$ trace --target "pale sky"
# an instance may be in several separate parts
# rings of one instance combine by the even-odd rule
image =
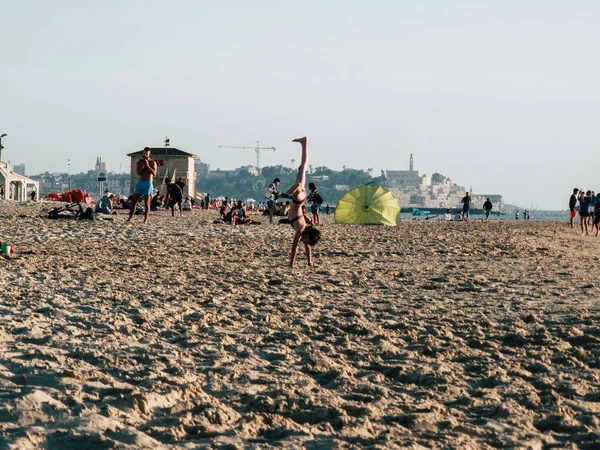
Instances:
[[[217,149],[219,145],[253,145],[256,140],[278,149],[261,153],[262,166],[299,162],[299,146],[290,142],[293,137],[308,135],[311,165],[337,168],[408,170],[409,154],[414,154],[416,170],[429,175],[437,171],[478,193],[503,194],[506,202],[549,209],[565,209],[573,186],[600,191],[598,174],[600,98],[600,2],[569,0],[479,0],[281,1],[121,0],[97,2],[74,0],[34,1],[4,2],[0,18],[0,134],[6,133],[2,160],[26,164],[27,175],[66,170],[70,158],[72,173],[89,170],[100,155],[112,171],[128,165],[126,154],[147,146],[161,146],[166,133],[173,146],[198,155],[213,168],[229,169],[255,163],[254,151]]]

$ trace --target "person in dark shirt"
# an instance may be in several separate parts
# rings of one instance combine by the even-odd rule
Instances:
[[[580,204],[580,208],[579,212],[582,235],[589,235],[588,228],[589,208],[592,202],[591,191],[588,190],[585,195],[581,197]]]
[[[179,177],[175,183],[178,187],[179,186],[182,192],[182,194],[186,185],[182,177]]]
[[[469,217],[469,214],[471,199],[469,192],[466,192],[466,194],[461,201],[462,204],[463,202],[462,214],[463,212],[462,216],[464,221],[468,221]]]
[[[183,216],[182,205],[183,197],[183,193],[181,188],[178,184],[170,182],[170,179],[166,178],[165,183],[167,186],[169,197],[169,205],[172,209],[172,218],[175,214],[175,207],[178,205],[180,216]]]
[[[570,224],[571,228],[574,228],[574,220],[577,214],[575,210],[576,205],[578,200],[577,195],[580,189],[574,188],[573,193],[570,197],[569,203],[570,217]]]
[[[317,190],[316,184],[313,182],[308,183],[309,191],[310,191],[308,195],[307,199],[311,204],[311,211],[313,215],[313,225],[320,225],[320,214],[321,204],[323,200]]]
[[[488,222],[491,211],[492,211],[493,205],[489,198],[488,197],[485,203],[484,201],[483,208],[485,212],[485,217],[486,215],[485,221]]]

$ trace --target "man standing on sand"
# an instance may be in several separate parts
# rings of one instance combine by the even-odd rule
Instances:
[[[488,197],[485,203],[484,201],[483,208],[485,212],[485,221],[487,222],[489,221],[489,217],[491,213],[493,206],[493,205],[489,198]]]
[[[591,196],[591,192],[589,189],[585,194],[580,201],[580,208],[579,212],[582,235],[589,235],[588,225],[589,211],[589,207],[592,201]]]
[[[137,162],[136,167],[136,171],[139,177],[139,180],[136,185],[131,200],[131,207],[128,221],[131,222],[139,200],[143,195],[145,203],[144,223],[147,223],[150,209],[150,202],[153,192],[153,179],[157,173],[157,163],[151,159],[151,151],[149,147],[145,147],[143,151],[143,159]]]
[[[468,222],[471,199],[469,192],[466,192],[466,194],[461,201],[461,203],[463,203],[462,213],[463,220]]]
[[[275,212],[275,202],[277,198],[279,193],[278,194],[277,188],[280,183],[280,178],[275,178],[273,182],[270,184],[265,196],[267,200],[267,204],[269,212],[269,223],[272,223],[273,219],[273,216]]]
[[[570,217],[570,224],[571,228],[574,228],[574,220],[577,214],[575,210],[576,205],[578,200],[577,199],[577,195],[580,189],[574,188],[573,193],[570,197],[569,203]]]

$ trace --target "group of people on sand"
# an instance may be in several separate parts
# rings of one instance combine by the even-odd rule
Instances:
[[[582,235],[589,235],[589,225],[593,226],[591,231],[596,230],[596,238],[600,233],[600,193],[597,194],[591,190],[584,191],[583,189],[574,188],[569,200],[570,220],[570,226],[575,229],[574,221],[578,212],[580,217],[580,225]]]
[[[167,189],[167,195],[163,197],[154,192],[153,182],[154,178],[157,174],[157,163],[151,159],[151,148],[145,147],[143,151],[143,158],[136,165],[136,171],[139,177],[139,181],[136,184],[134,191],[128,200],[130,211],[128,221],[131,222],[134,214],[138,211],[138,203],[141,198],[145,199],[143,211],[144,217],[144,223],[147,223],[149,214],[152,209],[156,210],[161,202],[163,206],[172,209],[172,216],[174,216],[176,208],[182,217],[184,209],[191,210],[191,202],[189,197],[183,198],[183,191],[185,184],[181,178],[177,181],[173,181],[168,178],[164,179]]]
[[[462,211],[458,211],[455,220],[468,222],[469,220],[471,205],[472,201],[472,197],[468,191],[465,195],[461,200],[462,206]],[[485,213],[485,222],[488,222],[493,208],[493,205],[488,196],[482,207]],[[447,209],[443,219],[446,221],[450,221],[454,220],[451,213],[451,209]]]
[[[230,224],[233,225],[259,225],[262,223],[249,217],[248,212],[249,207],[241,200],[239,200],[231,205],[229,202],[223,202],[219,209],[220,217],[212,223]]]
[[[277,191],[280,181],[276,178],[269,189],[273,197],[272,201],[279,197],[290,200],[288,216],[288,222],[294,231],[290,256],[290,266],[294,266],[300,242],[303,242],[308,265],[312,265],[312,247],[318,243],[321,237],[320,231],[314,226],[320,224],[320,207],[322,199],[314,183],[309,183],[309,192],[305,189],[308,160],[307,137],[301,137],[292,141],[301,145],[301,162],[297,172],[296,181],[284,194]],[[130,211],[128,221],[131,222],[139,201],[143,198],[145,206],[144,211],[144,223],[147,223],[153,194],[153,181],[157,174],[157,164],[151,157],[151,150],[148,146],[143,149],[143,158],[137,162],[136,169],[139,179],[132,194]],[[182,189],[176,184],[166,179],[173,216],[177,205],[181,215]],[[228,212],[234,222],[249,223],[252,219],[248,217],[243,202],[239,201],[235,208],[231,208]],[[307,201],[311,202],[312,222],[307,218],[305,205]],[[272,223],[272,215],[270,211],[269,219]]]

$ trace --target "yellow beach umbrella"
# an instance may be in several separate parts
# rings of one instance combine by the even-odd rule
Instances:
[[[334,217],[335,223],[352,224],[381,224],[393,226],[397,225],[398,218],[400,211],[398,201],[390,191],[379,186],[369,185],[364,185],[353,189],[345,194],[339,201],[336,208]]]

